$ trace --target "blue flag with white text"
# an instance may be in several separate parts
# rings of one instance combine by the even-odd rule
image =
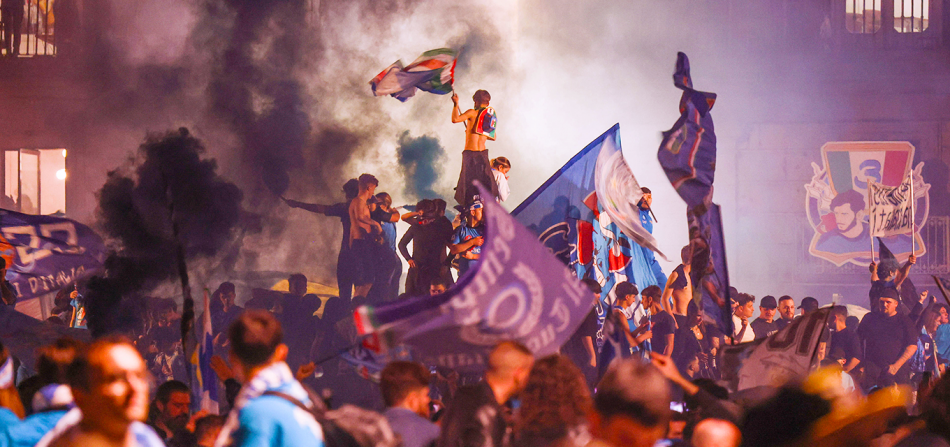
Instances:
[[[100,269],[105,258],[105,247],[101,238],[91,228],[72,220],[53,216],[31,215],[0,209],[0,253],[8,267],[6,279],[11,282],[20,300],[33,298],[56,291],[77,280],[90,277]]]

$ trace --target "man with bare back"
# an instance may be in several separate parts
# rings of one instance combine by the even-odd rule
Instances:
[[[688,304],[691,302],[693,293],[690,275],[691,269],[690,263],[692,255],[690,246],[686,245],[681,252],[682,264],[677,267],[667,280],[666,289],[662,298],[662,303],[665,310],[671,313],[676,321],[678,327],[686,327]],[[669,301],[672,296],[672,307]]]
[[[461,113],[459,106],[457,94],[453,93],[452,98],[454,105],[451,117],[453,123],[465,122],[466,126],[465,130],[466,140],[463,152],[462,166],[455,194],[455,199],[460,205],[467,207],[476,201],[482,201],[472,181],[478,180],[484,187],[489,188],[493,197],[497,197],[498,193],[485,143],[488,140],[495,140],[496,115],[494,109],[489,106],[491,96],[486,90],[477,90],[473,96],[474,108]]]
[[[358,178],[359,194],[349,203],[349,215],[351,223],[349,238],[349,244],[353,261],[353,271],[354,297],[366,297],[373,283],[373,277],[376,245],[381,243],[382,227],[371,216],[367,201],[374,196],[378,181],[373,175],[363,174]]]

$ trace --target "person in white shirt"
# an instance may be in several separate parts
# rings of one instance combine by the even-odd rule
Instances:
[[[498,202],[504,202],[510,194],[510,189],[508,183],[508,172],[510,171],[511,167],[510,161],[504,157],[497,157],[492,160],[492,174],[497,185],[498,197]]]
[[[748,321],[752,316],[754,312],[755,297],[741,292],[735,299],[737,303],[733,317],[733,343],[736,344],[753,341],[755,338],[754,332]]]

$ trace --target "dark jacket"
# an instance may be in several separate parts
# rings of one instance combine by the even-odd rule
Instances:
[[[482,380],[479,384],[458,388],[453,404],[447,410],[442,423],[442,431],[438,443],[438,447],[502,447],[507,445],[507,425],[504,415],[504,408],[497,403],[493,391],[486,382]]]

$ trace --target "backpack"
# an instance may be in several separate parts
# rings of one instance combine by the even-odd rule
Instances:
[[[262,395],[276,396],[286,400],[312,415],[320,425],[324,435],[324,440],[326,447],[396,447],[400,445],[400,440],[394,433],[385,417],[378,413],[349,405],[345,405],[336,410],[327,410],[323,400],[307,387],[304,387],[311,402],[310,407],[294,397],[282,392],[271,390],[265,391]]]
[[[476,109],[477,114],[474,126],[473,127],[473,133],[479,135],[485,135],[490,140],[495,141],[495,131],[497,120],[495,110],[491,107],[486,107],[484,108]]]

